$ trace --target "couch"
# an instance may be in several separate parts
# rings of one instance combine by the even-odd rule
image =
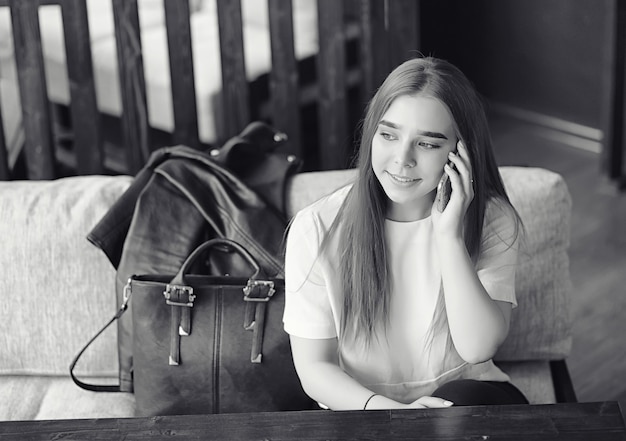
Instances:
[[[0,291],[4,300],[0,304],[0,420],[130,417],[134,415],[134,399],[132,393],[99,393],[85,391],[74,385],[68,374],[68,367],[75,354],[116,311],[114,282],[115,271],[103,253],[86,240],[86,235],[133,180],[131,176],[81,176],[45,181],[0,181]],[[513,313],[510,335],[498,353],[495,361],[511,376],[513,382],[528,396],[532,404],[549,403],[571,399],[574,395],[563,363],[571,349],[570,284],[568,254],[571,199],[562,177],[546,169],[518,167],[501,167],[501,173],[512,202],[519,212],[526,227],[516,284],[519,306]],[[289,215],[354,177],[354,170],[334,171],[301,173],[291,178],[287,186],[286,205]],[[117,367],[116,330],[112,326],[92,346],[77,367],[78,376],[91,382],[116,382]]]

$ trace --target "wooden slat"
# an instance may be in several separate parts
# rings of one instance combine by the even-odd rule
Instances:
[[[343,33],[343,3],[335,0],[318,0],[319,50],[317,68],[318,72],[319,92],[319,130],[320,166],[323,170],[344,168],[346,164],[347,145],[349,141],[347,133],[347,116],[345,50],[345,39]]]
[[[8,149],[7,142],[4,130],[4,120],[2,114],[2,106],[0,106],[0,180],[8,180],[10,177],[8,161]],[[2,94],[0,89],[0,104],[2,101]]]
[[[11,12],[15,52],[15,59],[19,84],[25,136],[25,150],[28,179],[52,179],[56,177],[54,147],[52,135],[50,111],[48,102],[38,17],[38,5],[36,1],[26,0],[9,0]]]
[[[142,55],[137,0],[112,0],[116,39],[118,64],[122,102],[122,128],[124,144],[127,154],[128,167],[129,173],[134,174],[141,169],[150,154],[149,143],[149,126],[145,82]]]
[[[361,37],[360,41],[361,67],[363,74],[363,81],[362,85],[363,95],[368,101],[381,84],[389,72],[391,67],[389,59],[387,35],[385,27],[385,2],[377,0],[361,0]]]
[[[270,96],[274,126],[287,134],[289,140],[288,144],[289,152],[299,157],[303,156],[301,136],[300,115],[298,92],[298,76],[294,45],[293,28],[293,17],[292,0],[268,0],[272,61],[272,70],[270,74]]]
[[[419,2],[412,0],[393,0],[385,2],[387,9],[387,30],[389,35],[388,42],[388,48],[391,66],[392,69],[403,62],[418,55],[419,45],[418,29],[419,23]]]
[[[164,4],[168,42],[172,99],[175,129],[173,135],[174,143],[195,147],[199,145],[196,97],[195,92],[190,23],[190,12],[188,0],[164,0]]]
[[[249,95],[248,85],[246,80],[244,51],[242,27],[241,0],[217,0],[217,9],[220,44],[222,80],[222,109],[223,133],[218,134],[222,139],[231,137],[237,134],[250,122]]]
[[[601,127],[603,132],[601,163],[602,172],[611,180],[623,180],[626,176],[626,167],[623,163],[626,159],[625,148],[626,150],[626,132],[623,125],[626,119],[626,5],[623,1],[611,0],[607,4],[606,25],[604,31],[607,43],[604,49],[604,57],[607,67],[603,72],[603,82]]]
[[[104,170],[103,144],[102,139],[100,118],[97,107],[88,22],[86,0],[63,0],[62,5],[62,11],[70,96],[70,106],[74,139],[73,146],[76,157],[78,174],[101,174]]]

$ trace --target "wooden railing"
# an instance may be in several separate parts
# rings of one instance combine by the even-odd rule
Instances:
[[[393,66],[415,55],[419,47],[419,3],[415,0],[317,0],[319,29],[319,51],[316,56],[314,81],[304,85],[294,51],[294,35],[291,0],[268,0],[272,69],[266,79],[268,99],[267,103],[255,103],[251,96],[251,86],[246,78],[240,0],[215,0],[218,14],[222,77],[222,124],[218,131],[222,141],[238,133],[253,119],[263,119],[287,133],[289,154],[313,158],[308,169],[333,169],[346,167],[352,153],[355,122],[370,96]],[[10,7],[14,40],[15,60],[19,84],[25,140],[23,149],[27,179],[51,179],[57,177],[58,154],[53,135],[54,127],[46,85],[38,16],[38,6],[53,4],[61,7],[66,48],[75,174],[98,174],[107,172],[101,115],[97,107],[87,15],[86,0],[0,0],[0,6]],[[134,174],[142,167],[155,145],[149,123],[137,0],[112,0],[121,94],[121,142],[125,157],[124,172]],[[202,148],[198,133],[190,23],[190,8],[187,0],[164,0],[169,53],[174,127],[171,137],[172,143]],[[0,179],[11,179],[13,174],[8,164],[5,137],[0,123]],[[308,144],[308,122],[301,108],[310,103],[316,107],[315,147]],[[304,151],[313,148],[316,152]]]

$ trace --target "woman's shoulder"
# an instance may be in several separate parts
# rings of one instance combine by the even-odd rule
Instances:
[[[506,200],[500,197],[492,197],[486,202],[485,215],[485,223],[496,222],[496,223],[501,222],[515,224],[519,222],[517,213],[514,207]]]
[[[521,225],[519,218],[514,208],[506,201],[500,198],[491,198],[486,205],[483,226],[483,241],[491,239],[495,237],[507,243],[512,244],[517,241]]]

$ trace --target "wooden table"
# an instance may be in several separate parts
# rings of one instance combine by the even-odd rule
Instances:
[[[39,440],[61,439],[66,440],[134,440],[153,439],[242,440],[410,440],[417,439],[440,440],[517,440],[521,441],[544,440],[626,440],[626,431],[623,417],[617,402],[573,403],[549,405],[531,405],[464,407],[445,409],[334,412],[327,411],[179,416],[137,418],[0,422],[0,439]]]

